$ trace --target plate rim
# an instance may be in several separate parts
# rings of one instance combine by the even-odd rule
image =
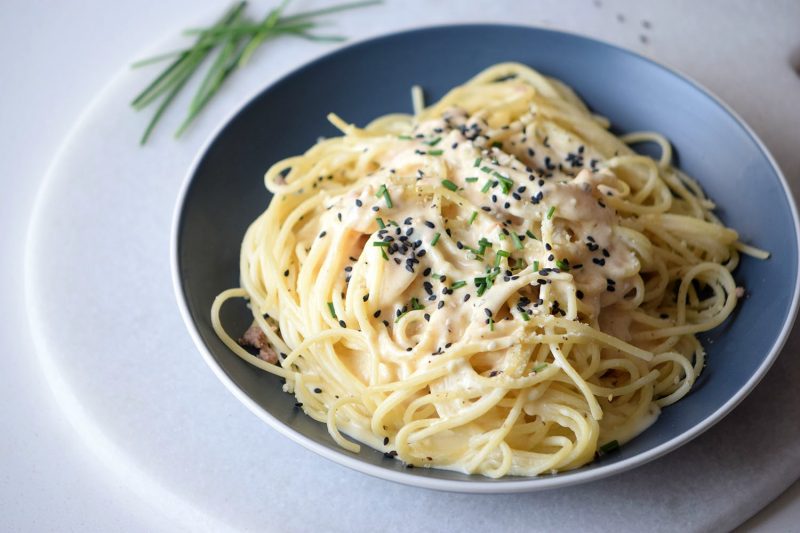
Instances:
[[[761,381],[780,354],[793,328],[800,303],[800,216],[789,184],[769,149],[744,119],[715,93],[684,72],[621,46],[573,32],[531,25],[491,23],[456,23],[428,25],[366,37],[330,51],[302,64],[243,98],[214,128],[201,145],[182,181],[173,209],[170,239],[170,269],[174,295],[182,318],[193,342],[208,366],[231,393],[254,414],[276,431],[309,450],[329,460],[370,476],[410,486],[450,492],[485,494],[520,493],[565,487],[602,479],[643,465],[683,446],[723,420]],[[765,157],[777,177],[791,214],[797,252],[792,301],[779,333],[761,364],[735,394],[697,425],[651,449],[630,458],[591,470],[575,470],[552,476],[514,477],[497,480],[474,475],[468,480],[449,480],[417,475],[413,473],[382,468],[347,454],[346,450],[329,448],[293,429],[279,420],[258,404],[227,375],[203,340],[190,312],[187,297],[183,289],[179,258],[180,233],[182,229],[184,206],[196,172],[212,144],[237,115],[270,88],[333,57],[377,41],[423,32],[471,28],[496,29],[501,28],[530,31],[569,37],[585,41],[594,46],[606,47],[641,60],[687,83],[718,106],[743,129]]]

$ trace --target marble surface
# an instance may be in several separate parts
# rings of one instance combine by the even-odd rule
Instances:
[[[269,429],[230,396],[206,368],[183,329],[172,297],[168,267],[168,231],[175,195],[186,168],[205,137],[240,102],[263,85],[333,47],[292,40],[277,41],[257,54],[252,66],[227,87],[183,141],[175,142],[164,127],[145,150],[135,145],[147,117],[134,115],[125,104],[150,75],[125,69],[132,59],[174,45],[177,30],[221,10],[225,2],[174,0],[154,6],[144,2],[120,2],[111,13],[95,0],[69,6],[57,2],[17,3],[0,22],[1,55],[11,67],[0,110],[0,178],[7,194],[0,196],[4,226],[0,241],[5,312],[0,339],[8,370],[0,375],[0,414],[11,430],[0,434],[3,467],[0,484],[4,529],[231,530],[418,530],[449,527],[463,530],[529,528],[533,524],[544,530],[629,530],[648,522],[653,530],[721,530],[736,527],[781,493],[800,473],[799,395],[793,384],[800,379],[797,332],[761,385],[723,422],[681,450],[625,475],[573,488],[528,495],[486,497],[437,493],[395,485],[346,470],[311,454]],[[770,148],[795,190],[800,176],[800,154],[796,149],[800,119],[800,79],[790,66],[800,46],[794,22],[800,19],[799,3],[566,1],[512,2],[389,2],[336,18],[335,30],[356,39],[415,26],[449,22],[516,22],[578,32],[628,47],[683,71],[718,94],[744,117]],[[796,495],[747,523],[744,527],[775,531],[798,515]],[[297,10],[325,3],[308,1],[293,4]],[[253,12],[262,12],[269,2],[254,2]],[[166,120],[179,121],[183,104]]]

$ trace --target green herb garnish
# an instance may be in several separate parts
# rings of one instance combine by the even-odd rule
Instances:
[[[458,187],[457,185],[448,179],[441,180],[441,184],[446,188],[453,192],[457,191]]]
[[[432,147],[434,146],[440,142],[442,138],[440,137],[436,137],[436,138],[430,141],[423,143],[426,144]]]
[[[510,234],[512,242],[513,242],[515,249],[519,250],[523,250],[523,246],[520,240],[518,235],[514,232],[511,232]]]
[[[393,204],[387,188],[385,184],[380,186],[380,187],[377,193],[376,192],[376,197],[383,197],[385,203],[388,208],[392,208]]]
[[[432,240],[431,241],[431,246],[435,247],[440,237],[440,233],[438,232],[436,232]]]
[[[552,219],[553,216],[555,212],[555,206],[551,206],[548,211],[547,214],[547,218],[548,220]]]
[[[332,318],[336,319],[337,317],[334,306],[332,302],[327,302],[327,305]]]
[[[477,211],[473,211],[468,220],[468,225],[472,225],[478,214],[478,212]]]
[[[494,265],[495,267],[499,266],[500,263],[503,257],[508,258],[510,255],[510,253],[504,250],[498,250],[496,253]]]
[[[376,217],[376,221],[378,225],[379,229],[385,229],[386,226],[381,217]]]
[[[613,440],[609,442],[600,446],[598,450],[598,454],[606,454],[616,450],[620,448],[620,446],[617,440]]]
[[[450,288],[453,290],[459,289],[467,284],[467,282],[463,280],[458,280],[453,283]]]
[[[469,177],[465,178],[465,181],[470,183],[477,182],[478,180],[478,178],[476,177]]]
[[[167,109],[209,56],[216,50],[217,54],[201,82],[189,106],[187,115],[175,133],[176,138],[184,133],[232,74],[245,66],[258,48],[268,40],[287,35],[304,38],[313,41],[342,41],[345,37],[310,33],[318,24],[313,18],[335,12],[378,4],[380,0],[370,0],[347,3],[288,16],[282,16],[289,0],[284,0],[279,6],[271,10],[258,22],[245,16],[246,2],[239,2],[229,9],[210,27],[187,30],[186,35],[196,35],[196,40],[190,47],[139,61],[133,64],[132,68],[139,68],[169,59],[173,60],[150,84],[135,97],[131,104],[134,109],[139,111],[158,101],[158,105],[140,140],[143,146],[148,140]]]
[[[439,156],[443,154],[443,150],[439,149],[435,149],[437,150],[428,150],[427,153],[428,155],[435,156]]]

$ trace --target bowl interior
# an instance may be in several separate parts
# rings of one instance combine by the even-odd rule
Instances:
[[[504,489],[530,489],[587,480],[639,464],[679,445],[718,420],[743,396],[773,359],[787,320],[792,316],[797,282],[797,231],[792,206],[780,175],[751,133],[718,102],[689,81],[651,61],[621,49],[578,36],[540,29],[506,26],[471,25],[432,28],[391,35],[345,48],[303,67],[264,90],[220,130],[190,176],[176,224],[176,284],[198,338],[215,363],[246,396],[278,425],[285,425],[297,440],[310,440],[334,452],[326,454],[350,464],[374,465],[370,473],[412,483],[437,480],[452,481],[446,487],[460,491],[458,484],[479,483],[491,491],[491,484],[503,483]],[[438,470],[409,469],[364,446],[357,456],[337,447],[324,427],[294,408],[294,398],[282,392],[280,380],[241,361],[218,340],[210,325],[210,303],[220,291],[238,285],[239,246],[246,228],[267,206],[270,199],[263,186],[263,173],[276,160],[305,151],[318,137],[338,134],[325,118],[332,110],[348,121],[363,125],[375,117],[392,112],[411,112],[410,85],[420,84],[431,102],[489,65],[503,61],[518,61],[570,84],[595,112],[607,116],[617,131],[655,130],[667,136],[674,145],[678,166],[696,179],[719,207],[717,212],[724,222],[738,231],[743,239],[773,253],[767,262],[744,257],[734,276],[750,293],[730,320],[701,338],[709,354],[707,369],[689,396],[664,411],[657,423],[620,450],[578,470],[545,478],[509,478],[499,481]],[[222,319],[229,332],[243,331],[251,322],[246,306],[230,303],[224,308]]]

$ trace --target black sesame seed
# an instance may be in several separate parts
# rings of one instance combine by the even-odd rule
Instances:
[[[355,203],[357,207],[361,207],[363,204],[363,203],[360,199],[356,199],[355,202]]]
[[[468,293],[464,295],[463,301],[465,302],[469,300],[471,296],[472,295]]]
[[[373,315],[374,318],[378,318],[381,314],[381,310],[380,309],[376,311],[375,312]]]
[[[431,272],[431,268],[429,267],[423,271],[423,276],[429,276]]]
[[[314,388],[313,391],[314,393],[318,394],[322,392],[322,389],[318,387],[316,388]]]
[[[444,301],[440,301],[437,306],[437,309],[441,309],[445,304],[445,302]]]
[[[289,270],[288,269],[284,271],[284,276],[287,277],[288,277],[289,273]]]
[[[347,326],[345,321],[343,320],[339,320],[339,324],[342,328],[346,328]]]
[[[432,228],[436,227],[435,226],[434,223],[433,223],[429,221],[425,221],[424,223],[427,227]]]

